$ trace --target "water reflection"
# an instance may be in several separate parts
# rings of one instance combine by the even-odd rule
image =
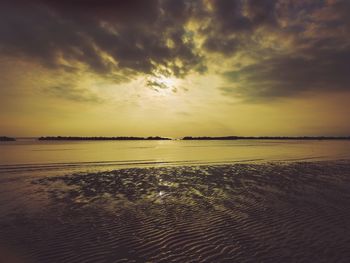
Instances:
[[[93,171],[97,171],[121,167],[152,166],[217,163],[285,161],[312,160],[330,160],[350,158],[350,141],[291,141],[271,140],[267,141],[249,140],[225,141],[53,141],[19,140],[15,142],[0,143],[0,172],[17,171],[21,170],[26,171],[55,170],[53,171],[73,169],[77,170],[82,169]]]

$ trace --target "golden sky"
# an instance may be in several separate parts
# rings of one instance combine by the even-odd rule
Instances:
[[[0,134],[12,136],[68,135],[77,136],[158,136],[180,137],[188,135],[197,136],[217,136],[232,135],[255,136],[349,135],[350,95],[350,1],[342,0],[223,0],[203,1],[167,0],[99,1],[95,0],[53,1],[38,0],[30,1],[13,0],[0,2]]]

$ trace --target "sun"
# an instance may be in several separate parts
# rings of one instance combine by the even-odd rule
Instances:
[[[175,79],[170,77],[160,76],[159,78],[158,76],[158,81],[168,87],[171,88],[175,85],[176,80]]]
[[[162,94],[165,94],[176,93],[180,81],[176,78],[171,76],[159,75],[153,75],[147,79],[147,81],[146,85],[156,91]]]

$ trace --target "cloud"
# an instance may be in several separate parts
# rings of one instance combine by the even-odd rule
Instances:
[[[224,93],[230,95],[257,99],[285,97],[297,95],[306,91],[327,91],[350,90],[350,79],[348,75],[348,67],[350,59],[350,50],[331,51],[323,51],[316,55],[310,51],[309,57],[291,57],[287,56],[275,57],[269,59],[263,60],[258,63],[244,67],[242,69],[231,71],[227,71],[224,75],[228,82],[234,84],[231,86],[222,87]]]
[[[5,0],[0,2],[0,54],[34,61],[52,70],[63,70],[72,74],[84,70],[118,81],[128,81],[139,75],[175,77],[183,78],[192,72],[204,73],[213,66],[209,62],[212,56],[221,56],[224,65],[243,64],[240,68],[229,66],[223,67],[219,72],[225,81],[224,94],[244,97],[249,100],[271,97],[275,98],[300,94],[307,90],[320,90],[331,91],[347,89],[350,83],[346,70],[350,49],[350,22],[348,14],[350,10],[350,2],[345,0],[310,1],[290,0],[151,0],[114,0],[71,0],[35,0],[31,1],[17,0]],[[161,88],[165,85],[158,82],[148,82],[148,86]],[[234,61],[238,57],[250,64]]]
[[[17,1],[2,1],[0,5],[0,52],[7,55],[24,56],[38,61],[48,67],[56,68],[76,64],[71,62],[80,62],[94,72],[106,74],[115,71],[127,71],[131,74],[144,73],[149,74],[160,65],[170,68],[174,74],[182,75],[200,65],[201,58],[194,46],[193,37],[183,29],[185,20],[181,15],[185,7],[185,3],[180,4],[173,1],[147,1],[138,0],[128,1],[79,1]],[[176,64],[172,62],[178,60],[182,63]],[[172,8],[168,11],[164,8]]]
[[[82,89],[74,86],[68,83],[65,84],[62,84],[54,86],[47,87],[42,90],[44,93],[54,97],[62,98],[63,99],[76,102],[93,103],[102,103],[103,101],[104,100],[95,94],[85,89]]]
[[[279,18],[281,22],[261,31],[260,36],[255,31],[256,44],[251,46],[250,53],[254,55],[254,61],[246,65],[226,71],[222,74],[227,83],[220,88],[225,96],[239,97],[246,100],[255,102],[300,95],[306,92],[333,92],[350,90],[350,79],[347,73],[350,59],[349,25],[344,10],[350,10],[350,2],[338,1],[330,3],[313,1],[311,6],[306,3],[301,9],[299,1],[290,1],[290,5],[281,7],[274,13],[278,13],[287,8],[288,13]],[[286,46],[284,39],[291,40]]]

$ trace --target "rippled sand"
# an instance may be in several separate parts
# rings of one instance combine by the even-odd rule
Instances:
[[[30,179],[31,195],[42,201],[41,207],[34,212],[12,211],[0,219],[0,243],[4,252],[26,262],[350,262],[350,163],[346,161],[330,162],[275,164],[240,164],[217,166],[194,166],[127,169],[105,172]]]

